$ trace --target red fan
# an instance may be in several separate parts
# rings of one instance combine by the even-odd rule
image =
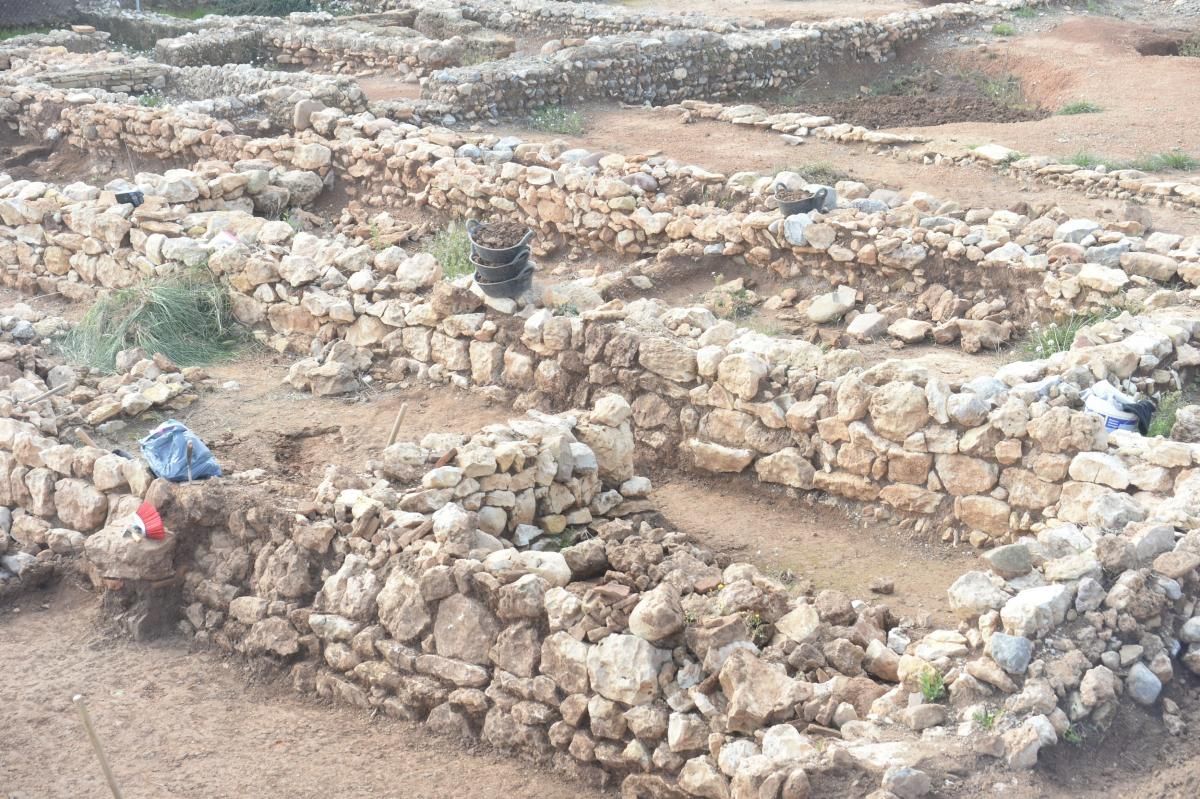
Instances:
[[[165,528],[160,515],[156,508],[148,502],[143,502],[136,511],[133,523],[147,538],[158,540],[164,539],[165,534]]]

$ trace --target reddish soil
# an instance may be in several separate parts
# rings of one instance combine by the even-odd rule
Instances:
[[[412,386],[391,391],[369,389],[352,397],[315,397],[282,383],[292,359],[262,350],[252,350],[233,363],[213,365],[206,369],[216,384],[201,390],[197,402],[174,415],[207,442],[226,474],[262,467],[270,475],[291,477],[306,490],[319,482],[327,464],[335,463],[361,469],[368,459],[378,457],[402,403],[408,407],[398,440],[417,440],[430,432],[459,432],[470,435],[489,424],[503,422],[514,416],[510,407],[491,404],[477,394],[449,387],[434,387],[413,382]],[[147,414],[112,438],[111,444],[135,452],[136,440],[165,417]],[[221,387],[230,380],[239,384],[236,390]]]
[[[108,797],[108,791],[70,697],[84,693],[91,715],[125,797],[240,799],[249,796],[365,799],[400,796],[415,799],[542,797],[546,799],[598,799],[612,797],[544,767],[533,768],[519,760],[433,736],[426,728],[339,706],[331,707],[291,691],[284,675],[265,673],[211,651],[191,652],[186,640],[176,638],[141,644],[122,641],[98,626],[96,596],[65,584],[56,590],[27,594],[18,606],[0,609],[0,707],[4,707],[4,745],[0,760],[0,781],[5,798]]]
[[[799,101],[806,112],[830,116],[837,121],[878,129],[912,126],[934,126],[957,122],[1006,123],[1046,118],[1048,112],[1021,100],[1016,81],[987,82],[986,77],[969,71],[922,69],[913,74],[904,74],[872,88],[872,92],[842,99],[810,99],[805,97]]]
[[[1080,151],[1121,159],[1178,148],[1200,158],[1200,138],[1190,114],[1181,111],[1200,106],[1200,58],[1142,56],[1137,49],[1143,42],[1179,35],[1178,31],[1113,18],[1088,16],[1055,19],[1049,29],[1008,39],[995,39],[975,62],[977,68],[997,74],[1012,74],[1020,79],[1026,97],[1047,109],[1058,109],[1076,100],[1092,102],[1104,109],[1099,113],[1052,117],[1012,124],[960,123],[919,130],[927,135],[944,136],[979,143],[995,141],[1027,153],[1066,157]],[[1200,30],[1200,21],[1193,21],[1192,27]]]
[[[660,471],[654,474],[653,500],[670,525],[693,536],[698,542],[734,559],[748,561],[775,575],[789,569],[800,579],[811,581],[813,589],[835,588],[855,597],[868,598],[867,583],[874,575],[894,579],[895,595],[876,598],[906,616],[953,626],[945,591],[959,575],[977,565],[977,553],[969,548],[955,548],[920,534],[848,515],[843,509],[793,499],[784,492],[771,490],[747,478],[715,479]]]
[[[712,121],[681,122],[680,115],[668,111],[626,108],[610,109],[592,107],[584,110],[586,132],[581,136],[555,136],[515,124],[504,124],[495,131],[500,135],[515,134],[532,141],[564,140],[571,145],[624,154],[661,153],[678,160],[728,174],[748,170],[769,173],[786,169],[802,170],[807,165],[827,165],[873,188],[919,191],[959,202],[963,207],[1021,208],[1058,205],[1073,216],[1091,216],[1101,219],[1125,219],[1125,201],[1106,198],[1087,198],[1079,192],[1011,178],[991,168],[922,164],[870,153],[865,147],[809,138],[800,146],[787,145],[776,132]],[[1183,231],[1196,224],[1196,214],[1153,206],[1145,207],[1157,228]],[[984,136],[969,140],[959,137],[958,141],[976,145],[992,140]],[[958,127],[952,125],[925,131],[926,135]],[[998,134],[994,140],[1007,144],[1013,143]],[[1006,130],[1037,122],[1000,127]],[[1052,120],[1073,120],[1079,117],[1056,117]]]

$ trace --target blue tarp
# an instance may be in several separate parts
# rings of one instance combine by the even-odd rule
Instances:
[[[188,481],[187,444],[192,443],[191,479],[202,479],[223,475],[219,465],[203,441],[181,423],[172,419],[163,423],[139,442],[142,455],[155,475],[174,482]]]

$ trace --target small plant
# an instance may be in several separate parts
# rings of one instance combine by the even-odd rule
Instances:
[[[1182,171],[1190,171],[1200,168],[1200,160],[1179,150],[1165,152],[1140,156],[1125,165],[1130,168],[1148,172],[1175,170]]]
[[[287,223],[294,231],[298,232],[302,230],[303,224],[299,217],[294,213],[294,209],[286,209],[281,216],[281,220]]]
[[[998,23],[992,26],[991,31],[993,35],[1004,37],[1010,37],[1016,35],[1016,27],[1009,23]]]
[[[1014,10],[1012,14],[1015,18],[1026,19],[1031,19],[1038,16],[1038,11],[1034,8],[1030,6],[1023,6]]]
[[[840,180],[849,180],[851,175],[827,162],[817,160],[817,162],[794,167],[784,167],[775,170],[776,173],[785,172],[793,172],[799,175],[811,184],[817,184],[823,186],[832,186]]]
[[[451,280],[474,272],[474,268],[470,261],[470,242],[465,227],[456,222],[449,225],[433,237],[426,245],[425,251],[434,256],[442,268],[444,279]]]
[[[973,714],[973,719],[978,726],[983,730],[987,731],[993,728],[1002,711],[998,709],[982,709]]]
[[[566,109],[557,105],[549,105],[539,109],[531,115],[531,124],[535,129],[549,133],[578,136],[585,132],[582,117],[578,112]]]
[[[1061,115],[1076,115],[1098,113],[1103,109],[1098,105],[1089,101],[1075,101],[1063,106],[1058,113]]]
[[[1179,43],[1178,52],[1180,56],[1187,57],[1200,57],[1200,35]]]
[[[921,672],[919,679],[919,687],[922,695],[926,702],[931,703],[939,701],[946,696],[946,691],[943,676],[934,669],[930,668]]]
[[[1104,164],[1108,163],[1107,159],[1085,151],[1079,151],[1067,159],[1065,163],[1071,164],[1088,169]]]
[[[143,94],[138,97],[138,104],[143,107],[148,107],[152,108],[161,106],[164,102],[164,98],[162,94],[156,91],[150,91]]]
[[[751,612],[742,617],[751,638],[751,640],[756,646],[763,647],[770,641],[770,624],[757,612]]]
[[[387,243],[383,240],[381,231],[377,223],[372,222],[369,227],[369,242],[371,249],[377,252],[387,248]]]
[[[42,34],[50,32],[55,29],[51,27],[29,26],[17,26],[15,27],[0,27],[0,41],[27,35]]]
[[[1122,311],[1117,308],[1111,308],[1101,314],[1074,314],[1062,323],[1052,322],[1044,327],[1035,325],[1028,334],[1024,349],[1029,356],[1036,358],[1046,358],[1058,352],[1066,351],[1070,349],[1078,333],[1081,329],[1117,315]]]
[[[1164,393],[1157,403],[1157,407],[1151,419],[1147,435],[1151,437],[1169,437],[1174,426],[1178,408],[1181,402],[1182,395],[1180,391]]]
[[[555,309],[558,314],[564,316],[575,317],[579,316],[580,312],[578,306],[573,303],[563,303]]]
[[[1071,725],[1063,734],[1063,739],[1068,743],[1074,746],[1078,746],[1084,742],[1085,735],[1081,727],[1077,725]]]
[[[686,626],[694,626],[699,620],[697,613],[693,610],[685,610],[683,616],[683,621]]]

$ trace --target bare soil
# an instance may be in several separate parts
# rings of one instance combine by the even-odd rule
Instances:
[[[306,491],[319,482],[327,464],[335,463],[358,469],[381,452],[401,405],[408,406],[398,439],[418,441],[429,432],[456,432],[470,435],[489,424],[503,422],[514,416],[510,407],[491,404],[479,395],[459,389],[418,384],[390,391],[369,389],[352,397],[315,397],[282,383],[292,359],[257,349],[245,353],[238,361],[206,367],[216,386],[200,390],[197,402],[175,415],[207,443],[226,474],[261,468],[270,476],[290,476],[298,487]],[[137,439],[167,416],[147,414],[108,441],[113,445],[135,452]],[[232,381],[238,388],[222,387]]]
[[[687,164],[695,164],[727,174],[748,170],[766,174],[784,170],[802,171],[814,165],[835,170],[872,187],[910,192],[921,191],[971,207],[1020,210],[1058,205],[1071,215],[1107,220],[1128,219],[1125,201],[1107,198],[1089,198],[1076,191],[1009,177],[987,167],[922,164],[870,152],[866,147],[809,138],[800,146],[787,145],[777,132],[707,120],[684,122],[678,114],[660,109],[587,107],[584,111],[586,130],[582,136],[553,136],[516,124],[502,124],[497,131],[501,135],[515,134],[531,141],[563,140],[572,146],[625,154],[661,153]],[[1143,210],[1157,229],[1184,231],[1196,225],[1196,213],[1148,205]],[[992,137],[945,136],[963,147],[993,141]],[[950,125],[924,131],[928,136],[957,127]],[[998,134],[993,139],[1011,146],[1012,142]],[[1055,121],[1078,119],[1055,116]]]
[[[1200,59],[1139,54],[1138,47],[1149,41],[1182,38],[1184,29],[1142,24],[1110,17],[1055,17],[1046,29],[991,42],[975,61],[978,68],[993,74],[1011,74],[1020,79],[1024,95],[1032,102],[1054,111],[1074,101],[1091,101],[1103,109],[1098,113],[1051,117],[1007,124],[965,122],[943,125],[935,129],[904,127],[931,135],[981,143],[995,141],[1027,153],[1065,157],[1081,151],[1121,159],[1178,149],[1200,158],[1200,135],[1186,109],[1200,106]]]
[[[477,244],[490,249],[503,249],[516,246],[528,232],[528,228],[518,223],[502,221],[481,224],[472,235],[473,241]]]
[[[52,146],[42,142],[26,140],[11,133],[0,133],[0,170],[17,180],[47,181],[61,186],[78,181],[101,187],[113,180],[119,179],[132,182],[136,174],[141,171],[160,173],[170,169],[190,167],[193,162],[187,159],[161,159],[135,153],[125,148],[118,152],[95,150],[84,151],[61,142]]]
[[[775,575],[787,569],[817,589],[833,588],[864,599],[870,577],[888,577],[896,583],[894,595],[877,598],[925,626],[930,622],[954,626],[945,591],[959,575],[977,565],[978,555],[972,548],[953,548],[932,537],[848,515],[844,509],[799,500],[745,478],[717,479],[655,470],[652,499],[669,525],[693,536],[697,541],[732,559],[748,561]]]
[[[291,691],[284,677],[208,651],[190,652],[187,640],[175,638],[140,644],[117,639],[98,625],[96,596],[67,584],[51,591],[28,594],[17,607],[0,609],[0,703],[4,710],[4,744],[0,752],[0,792],[8,799],[108,796],[108,792],[70,697],[83,694],[120,786],[128,799],[167,797],[206,799],[243,799],[247,797],[443,799],[468,796],[489,799],[538,796],[547,799],[599,799],[610,796],[551,770],[433,735],[424,727],[340,706],[329,706]]]
[[[1027,101],[1021,95],[1019,82],[1009,76],[991,77],[968,69],[957,69],[947,65],[939,68],[922,65],[910,70],[903,66],[891,69],[870,86],[858,88],[857,92],[847,97],[845,91],[815,91],[802,93],[797,100],[806,112],[830,116],[837,121],[878,129],[912,126],[934,126],[957,122],[980,122],[1003,123],[1040,119],[1049,116],[1049,112]]]

